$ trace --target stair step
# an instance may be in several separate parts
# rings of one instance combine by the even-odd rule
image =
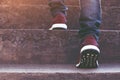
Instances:
[[[28,6],[22,5],[24,6],[17,6],[19,7],[11,6],[4,6],[6,7],[0,6],[0,11],[1,11],[0,15],[1,19],[0,24],[0,29],[48,29],[52,26],[50,25],[51,23],[52,17],[50,11],[49,12],[49,7],[44,5],[36,6]],[[69,18],[68,16],[68,20],[69,24],[68,22],[69,29],[76,29],[76,28],[78,29],[79,27],[78,16],[75,16],[73,17],[74,13],[71,12],[75,12],[77,14],[75,15],[79,15],[78,11],[80,11],[80,9],[75,7],[70,7],[69,11],[67,12],[71,14],[68,14]],[[73,19],[75,20],[73,22],[72,18]]]
[[[38,29],[0,29],[0,63],[2,64],[6,63],[7,64],[12,64],[10,63],[19,64],[29,63],[38,64],[72,64],[76,63],[79,57],[80,44],[80,40],[78,35],[78,31],[76,30],[57,31],[53,31]],[[119,50],[120,44],[120,30],[101,30],[100,43],[101,54],[100,61],[102,63],[119,63],[120,61],[119,56],[120,58],[120,53],[119,55],[120,49]]]
[[[0,4],[0,12],[1,10],[0,16],[1,20],[0,21],[0,28],[3,29],[48,29],[50,27],[51,19],[52,18],[50,13],[48,5],[47,6],[48,2],[47,0],[16,0],[2,0]],[[120,30],[120,17],[119,19],[120,8],[119,8],[120,6],[118,5],[120,2],[119,0],[108,0],[104,1],[102,0],[103,18],[103,22],[101,26],[101,29],[110,30]],[[67,1],[65,0],[65,4],[69,7],[68,14],[68,18],[67,16],[69,29],[79,29],[79,21],[78,21],[80,13],[80,9],[79,4],[80,6],[79,0],[71,0]]]
[[[102,1],[102,5],[108,7],[113,6],[120,7],[119,3],[120,5],[120,1],[118,0],[100,0]]]
[[[48,0],[33,0],[35,1],[31,0],[2,0],[1,3],[3,5],[7,5],[5,4],[10,5],[12,4],[13,5],[19,4],[18,5],[24,4],[31,5],[47,5],[48,4]],[[76,5],[74,6],[79,5],[79,0],[67,0],[69,1],[64,0],[65,4],[68,5]]]
[[[119,80],[120,78],[120,64],[101,64],[101,66],[99,68],[95,69],[78,69],[74,67],[76,66],[72,65],[56,65],[58,64],[54,65],[38,65],[30,64],[26,64],[24,65],[0,65],[0,80],[49,80],[47,79],[52,80],[89,80],[87,79],[92,80]]]
[[[48,0],[33,0],[35,1],[31,0],[1,0],[0,4],[3,5],[7,5],[5,4],[10,5],[10,4],[15,5],[15,4],[18,5],[24,4],[31,5],[47,5],[48,4]],[[118,6],[119,8],[120,4],[119,6],[120,1],[118,0],[113,0],[115,1],[111,0],[101,0],[102,4],[102,6],[110,7],[111,6]],[[64,0],[65,4],[67,5],[71,5],[76,6],[80,4],[80,0],[66,0],[68,1]]]

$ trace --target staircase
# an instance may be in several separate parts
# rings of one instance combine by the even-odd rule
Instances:
[[[68,22],[67,24],[69,28],[67,31],[50,31],[48,30],[50,23],[51,18],[52,18],[50,14],[47,0],[0,0],[0,80],[120,80],[120,63],[120,28],[120,1],[118,0],[102,0],[103,18],[103,22],[101,26],[100,45],[101,52],[100,61],[100,67],[97,69],[79,69],[75,68],[75,65],[79,56],[79,44],[78,31],[79,25],[78,20],[80,8],[79,7],[80,3],[79,0],[65,0],[65,4],[69,7],[68,14]]]

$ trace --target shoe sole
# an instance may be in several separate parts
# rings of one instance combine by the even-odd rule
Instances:
[[[77,68],[97,68],[98,66],[98,62],[99,52],[97,50],[91,49],[90,49],[83,51],[81,54],[81,59],[79,63],[79,64],[76,65]]]
[[[65,30],[67,29],[61,28],[55,28],[52,30]]]
[[[51,30],[62,30],[60,29],[64,30],[63,29],[66,30],[67,30],[67,25],[63,23],[55,23],[57,24],[53,24],[51,28],[48,29]]]

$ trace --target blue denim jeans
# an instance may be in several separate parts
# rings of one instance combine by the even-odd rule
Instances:
[[[100,0],[80,0],[81,6],[80,16],[79,21],[80,25],[79,34],[80,38],[84,39],[85,36],[89,35],[93,35],[96,39],[98,42],[99,36],[99,32],[100,34],[99,27],[101,23],[101,6],[100,2],[101,4]],[[66,12],[68,8],[64,5],[64,0],[49,0],[49,5],[51,8],[51,12],[53,16],[54,16],[59,13],[64,13],[66,16]]]

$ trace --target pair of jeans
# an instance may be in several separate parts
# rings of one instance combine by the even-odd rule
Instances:
[[[79,33],[79,37],[82,39],[88,35],[92,35],[96,38],[97,42],[99,38],[99,32],[100,34],[99,27],[101,23],[101,3],[100,5],[101,1],[99,0],[80,0],[81,6],[80,16],[79,21],[80,26]],[[64,5],[64,0],[48,0],[49,2],[49,4],[52,15],[53,16],[57,15],[58,13],[62,13],[66,15],[66,12],[68,8]]]

